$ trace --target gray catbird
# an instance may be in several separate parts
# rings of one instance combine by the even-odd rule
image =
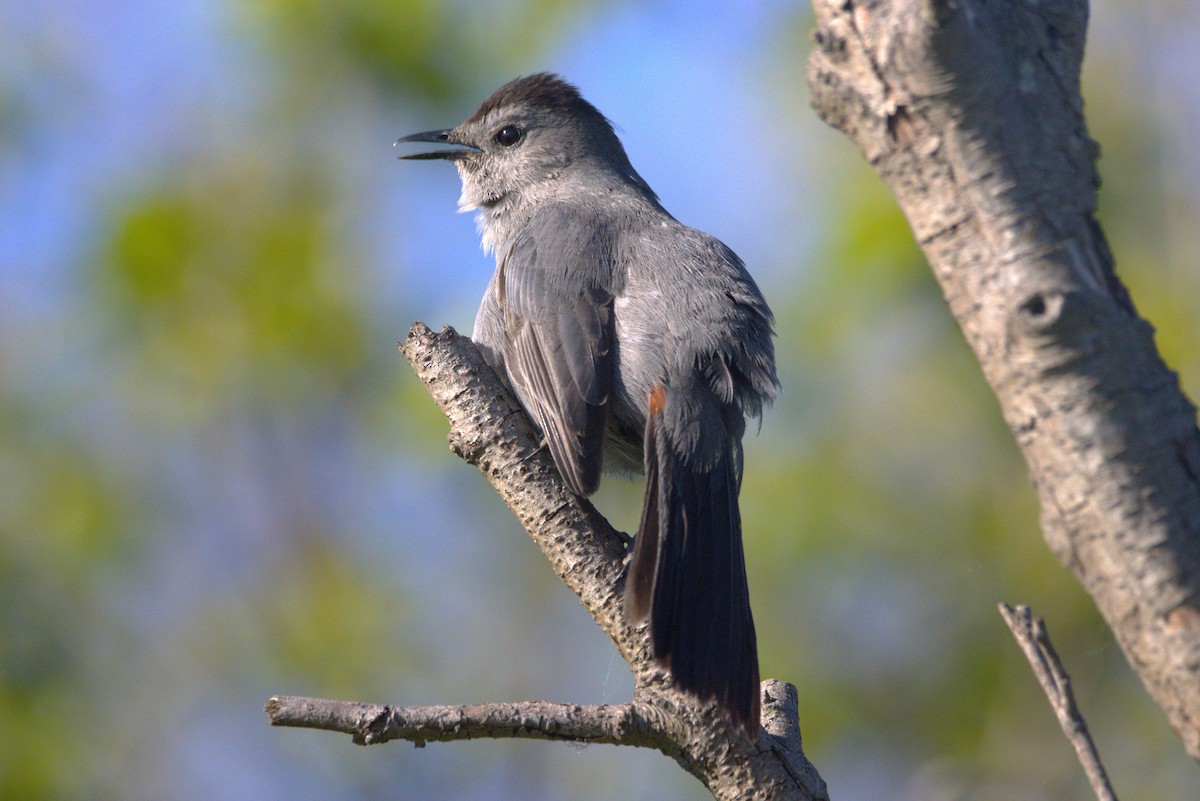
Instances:
[[[463,181],[459,210],[477,210],[484,248],[496,254],[497,266],[477,314],[473,339],[542,431],[556,466],[573,492],[586,496],[597,489],[602,471],[645,471],[647,485],[640,526],[625,585],[625,613],[632,623],[649,617],[653,651],[680,687],[702,698],[713,698],[753,737],[759,728],[759,671],[743,553],[738,497],[742,473],[742,439],[747,415],[759,416],[776,391],[771,311],[740,259],[720,241],[675,221],[631,164],[609,121],[562,78],[545,73],[517,79],[498,89],[459,127],[404,136],[399,142],[437,142],[458,146],[402,158],[452,160]]]

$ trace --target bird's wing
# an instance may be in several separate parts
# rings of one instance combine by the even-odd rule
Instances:
[[[501,261],[496,289],[498,302],[503,312],[505,331],[503,359],[511,382],[543,433],[560,473],[575,492],[585,496],[598,488],[602,465],[602,450],[612,376],[611,348],[613,315],[612,262],[601,231],[566,209],[551,206],[537,213]]]

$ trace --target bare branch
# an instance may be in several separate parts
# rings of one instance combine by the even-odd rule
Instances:
[[[479,468],[547,557],[562,580],[579,596],[585,607],[630,663],[641,683],[652,683],[657,669],[650,657],[648,639],[643,632],[627,627],[622,610],[620,581],[627,549],[620,536],[588,500],[577,496],[566,487],[539,435],[518,403],[471,342],[448,327],[437,335],[422,323],[415,323],[401,346],[402,353],[450,422],[449,443],[453,453]]]
[[[813,108],[854,140],[898,201],[1028,463],[1039,494],[1043,534],[1050,548],[1087,588],[1134,668],[1194,758],[1200,759],[1200,439],[1195,410],[1156,351],[1151,325],[1139,317],[1116,273],[1102,230],[1095,219],[1098,145],[1087,134],[1079,83],[1088,12],[1087,0],[1049,0],[1037,3],[987,3],[980,0],[814,0],[817,24],[808,72]]]
[[[419,748],[426,743],[485,738],[518,738],[657,747],[654,731],[638,713],[634,704],[581,706],[541,701],[471,705],[399,707],[302,697],[275,696],[265,706],[273,726],[325,729],[350,734],[355,743],[362,745],[378,744],[397,739],[413,741]]]
[[[762,684],[763,720],[769,727],[753,742],[715,706],[676,690],[651,656],[646,628],[627,626],[621,607],[621,579],[626,548],[622,538],[588,501],[567,490],[527,416],[469,339],[446,327],[440,334],[416,322],[400,349],[450,422],[450,449],[481,470],[550,561],[557,574],[571,588],[630,665],[635,681],[634,699],[628,705],[583,707],[544,702],[405,708],[318,699],[275,697],[266,705],[273,724],[347,732],[363,745],[398,738],[418,742],[486,737],[522,737],[648,746],[662,751],[705,784],[717,799],[821,801],[828,798],[824,782],[802,752],[794,687],[770,679]]]
[[[1034,619],[1029,606],[1021,605],[1014,607],[1000,603],[999,611],[1025,654],[1037,679],[1041,685],[1068,740],[1073,747],[1099,801],[1117,801],[1085,720],[1076,704],[1069,678],[1050,640],[1043,619]]]

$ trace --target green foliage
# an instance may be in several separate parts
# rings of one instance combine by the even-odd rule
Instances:
[[[480,82],[527,67],[527,54],[539,51],[589,3],[578,0],[509,0],[500,3],[478,4],[432,0],[351,0],[337,4],[312,0],[254,0],[240,10],[274,45],[281,58],[299,63],[317,79],[347,72],[366,76],[383,89],[400,89],[443,101],[455,99]]]
[[[179,185],[166,185],[126,205],[116,215],[108,258],[101,262],[96,280],[102,295],[112,303],[113,326],[158,392],[171,387],[182,406],[216,401],[249,384],[253,390],[280,393],[272,402],[283,404],[303,400],[296,387],[306,380],[344,383],[363,362],[366,348],[360,314],[345,288],[354,265],[338,258],[331,228],[328,192],[320,179],[302,174],[273,179],[244,170],[202,175]]]
[[[327,3],[316,0],[259,0],[244,5],[242,13],[252,15],[286,58],[302,58],[315,66],[332,58],[336,62],[348,62],[348,69],[361,71],[377,80],[389,83],[401,75],[431,95],[444,97],[461,88],[452,85],[456,74],[448,60],[461,55],[465,42],[453,40],[452,11],[446,4],[427,0],[353,0],[343,3]]]
[[[0,798],[85,798],[76,767],[89,737],[93,699],[82,695],[95,651],[92,627],[117,627],[96,608],[101,589],[97,574],[130,554],[133,495],[98,464],[84,447],[47,428],[47,414],[14,394],[11,388],[0,386],[0,549],[0,740],[6,744],[0,759]],[[57,725],[76,720],[75,726]]]

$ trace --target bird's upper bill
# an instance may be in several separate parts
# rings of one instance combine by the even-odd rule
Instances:
[[[457,147],[428,152],[402,155],[398,158],[405,159],[441,159],[454,160],[475,154],[480,152],[479,148],[449,139],[454,129],[447,129],[417,133],[402,137],[397,140],[395,145],[412,142],[423,142],[459,145]]]

